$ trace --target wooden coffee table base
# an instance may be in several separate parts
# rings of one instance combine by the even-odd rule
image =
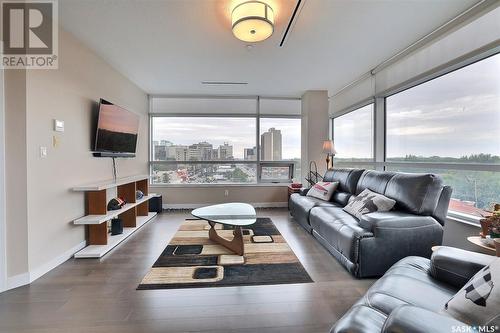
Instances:
[[[209,230],[209,239],[225,247],[234,252],[239,256],[243,256],[244,252],[244,248],[242,231],[241,226],[236,226],[233,232],[234,238],[230,241],[218,235],[215,226],[216,223],[209,221],[207,221],[211,227]]]

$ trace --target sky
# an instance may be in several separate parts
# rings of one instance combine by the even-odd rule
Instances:
[[[226,142],[233,146],[233,156],[238,159],[243,159],[244,155],[244,148],[251,148],[256,146],[256,118],[190,117],[155,117],[153,125],[153,141],[167,140],[177,145],[188,145],[204,141],[211,143],[216,148]],[[282,131],[282,145],[283,149],[282,154],[283,159],[300,158],[300,148],[301,144],[300,129],[300,119],[261,118],[261,133],[262,133],[273,127]]]
[[[500,155],[500,54],[491,57],[392,96],[386,99],[387,115],[387,157],[401,157],[407,154],[424,156],[460,157],[466,155],[481,153]],[[334,138],[339,158],[366,157],[372,153],[371,128],[372,121],[369,109],[354,112],[336,119],[334,127]]]

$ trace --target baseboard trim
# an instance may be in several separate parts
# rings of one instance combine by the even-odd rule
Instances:
[[[4,291],[16,288],[25,285],[30,284],[50,271],[63,263],[69,259],[73,257],[74,254],[86,246],[86,241],[83,241],[78,244],[57,257],[35,269],[29,272],[24,273],[13,276],[7,278],[7,285]]]
[[[162,207],[164,209],[193,209],[202,207],[212,204],[210,203],[198,204],[190,203],[186,204],[163,204]],[[264,203],[249,203],[256,208],[284,208],[288,207],[288,203],[286,202],[268,202]]]
[[[86,246],[86,241],[83,241],[78,244],[72,248],[64,252],[64,253],[53,259],[47,263],[42,265],[34,270],[30,271],[30,283],[36,280],[50,271],[63,263],[69,259],[73,257],[74,254],[82,249]]]
[[[5,291],[19,287],[30,283],[30,277],[28,272],[20,274],[10,277],[8,277],[7,280],[6,290],[3,291]]]

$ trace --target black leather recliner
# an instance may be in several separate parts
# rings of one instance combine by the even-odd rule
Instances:
[[[332,328],[331,333],[425,333],[460,332],[470,326],[450,316],[443,312],[445,304],[481,269],[493,261],[496,257],[449,247],[440,247],[433,254],[431,260],[425,258],[412,256],[402,259],[390,268],[383,277],[373,284],[367,292]],[[500,325],[500,322],[494,322],[493,325]],[[494,320],[499,321],[499,317]]]
[[[374,277],[383,275],[396,261],[408,256],[420,256],[429,258],[431,254],[431,246],[442,244],[443,228],[451,195],[451,188],[443,185],[442,180],[439,176],[431,174],[414,174],[355,169],[336,169],[327,171],[324,177],[324,181],[339,181],[339,187],[334,193],[330,201],[326,201],[306,196],[306,191],[291,195],[289,204],[290,212],[294,219],[308,231],[356,277]],[[360,220],[341,209],[347,204],[350,197],[360,193],[366,188],[397,201],[394,209],[388,212],[377,212],[364,215]]]

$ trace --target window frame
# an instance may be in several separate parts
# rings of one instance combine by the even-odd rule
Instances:
[[[148,164],[150,176],[152,174],[153,166],[159,164],[226,164],[229,162],[233,164],[257,165],[256,181],[251,183],[212,183],[184,184],[152,183],[152,179],[149,180],[152,187],[181,187],[232,186],[264,186],[271,185],[275,186],[280,185],[286,186],[293,182],[293,178],[295,171],[294,165],[295,161],[285,159],[278,161],[265,161],[261,160],[260,147],[260,122],[261,118],[301,119],[302,115],[270,114],[260,114],[260,99],[288,100],[293,100],[300,101],[302,98],[294,97],[277,97],[245,96],[230,96],[230,98],[255,99],[256,103],[256,113],[189,113],[155,113],[151,112],[153,98],[208,98],[221,99],[228,98],[228,96],[221,96],[191,95],[187,96],[177,95],[148,95],[149,100],[148,153],[149,159]],[[249,161],[241,160],[230,160],[186,161],[155,161],[152,148],[153,136],[153,122],[154,118],[176,118],[174,117],[195,118],[201,118],[206,117],[211,118],[215,117],[226,118],[254,118],[256,122],[255,145],[257,153],[256,160]],[[288,166],[290,169],[290,178],[287,180],[279,179],[262,181],[261,174],[262,167],[277,166]]]
[[[385,170],[391,167],[409,167],[420,168],[424,173],[426,169],[451,169],[463,171],[481,171],[500,172],[500,164],[458,163],[435,163],[393,162],[387,161],[387,98],[435,79],[466,67],[475,63],[500,54],[500,45],[488,50],[484,50],[466,55],[408,80],[388,90],[373,94],[372,96],[341,110],[331,117],[331,135],[333,139],[334,119],[363,107],[372,103],[374,104],[374,128],[373,132],[374,138],[374,162],[336,162],[336,165],[343,167],[368,167],[377,170]],[[480,217],[463,213],[456,211],[448,210],[448,217],[459,221],[473,225],[479,225]],[[383,120],[383,130],[380,130],[377,121],[379,114]],[[380,131],[383,135],[379,141],[376,140],[379,134]],[[382,156],[376,153],[383,150]],[[382,104],[377,102],[378,98],[382,100]]]

